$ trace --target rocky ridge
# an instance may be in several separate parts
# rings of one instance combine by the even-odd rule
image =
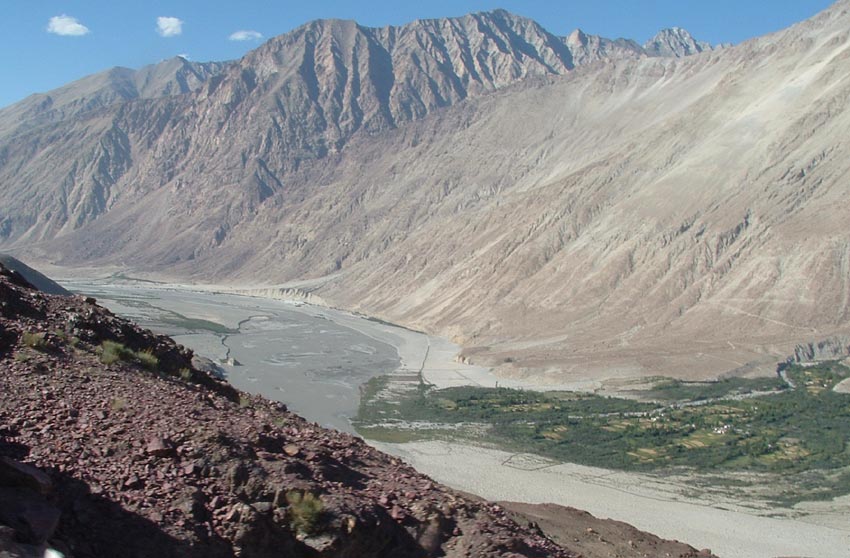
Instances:
[[[636,59],[649,54],[635,41],[626,39],[619,39],[613,40],[603,37],[586,33],[580,29],[576,29],[569,35],[563,39],[569,50],[576,66],[581,66],[602,61],[612,61],[620,59]]]
[[[698,551],[689,545],[676,541],[665,540],[637,529],[630,525],[616,521],[599,519],[584,511],[550,504],[540,504],[536,505],[511,502],[499,502],[513,518],[520,522],[531,522],[555,542],[569,547],[586,557],[645,558],[649,557],[708,558],[715,558],[710,549],[702,549]]]
[[[835,336],[827,339],[800,344],[795,346],[793,355],[787,358],[786,362],[791,363],[809,363],[833,360],[839,360],[847,358],[850,354],[850,336]]]
[[[203,63],[193,62],[180,57],[170,59],[135,70],[123,67],[116,67],[100,73],[88,76],[50,92],[32,95],[18,103],[0,110],[0,134],[14,134],[31,128],[81,117],[107,107],[138,99],[152,99],[189,93],[196,90],[212,77],[222,72],[231,63],[223,62],[213,62]]]
[[[4,266],[8,271],[15,272],[23,277],[27,282],[40,291],[48,294],[67,295],[72,294],[60,285],[46,276],[17,259],[5,254],[0,253],[0,265]]]

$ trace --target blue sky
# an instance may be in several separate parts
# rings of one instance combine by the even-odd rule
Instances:
[[[660,29],[673,26],[685,27],[700,40],[735,43],[774,31],[811,16],[830,5],[832,0],[427,0],[414,2],[394,0],[312,0],[308,2],[283,0],[243,0],[236,2],[189,0],[106,1],[102,0],[2,0],[0,7],[4,28],[0,38],[0,108],[36,92],[44,92],[83,76],[117,66],[135,68],[181,54],[198,61],[235,59],[268,38],[283,33],[313,19],[334,17],[352,19],[369,26],[399,25],[414,19],[463,15],[469,12],[502,8],[535,19],[552,32],[564,36],[576,27],[602,36],[632,38],[642,43]],[[231,39],[238,30],[246,32]]]

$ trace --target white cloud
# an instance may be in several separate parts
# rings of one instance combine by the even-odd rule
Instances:
[[[48,22],[47,31],[54,34],[64,36],[80,36],[88,34],[91,30],[79,22],[76,18],[63,14],[62,15],[51,17]]]
[[[190,61],[191,59],[191,58],[188,54],[184,53],[180,53],[182,54],[178,54],[177,56],[185,60]]]
[[[250,30],[240,30],[233,33],[229,36],[229,40],[236,41],[248,41],[259,40],[263,38],[262,34],[256,31]]]
[[[178,18],[174,17],[161,16],[157,18],[157,32],[163,37],[173,37],[182,34],[182,29],[183,21]]]

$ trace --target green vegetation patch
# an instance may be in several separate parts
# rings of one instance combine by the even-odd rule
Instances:
[[[390,439],[421,439],[429,437],[447,437],[481,443],[481,426],[485,424],[487,441],[506,450],[534,453],[554,459],[600,467],[653,472],[678,466],[702,472],[750,472],[812,478],[811,471],[825,472],[799,491],[783,495],[783,501],[850,493],[848,474],[839,472],[850,469],[850,395],[832,391],[835,385],[850,375],[850,369],[836,362],[807,367],[794,366],[785,371],[795,388],[790,390],[781,379],[732,379],[714,383],[687,383],[671,380],[656,385],[651,395],[662,403],[647,403],[633,400],[567,392],[543,393],[500,388],[460,387],[438,390],[422,385],[404,394],[393,393],[386,378],[373,379],[364,389],[356,426],[362,435]],[[431,425],[418,431],[412,437],[409,424]]]
[[[729,397],[760,392],[780,391],[786,387],[784,382],[778,377],[750,379],[740,378],[730,378],[712,382],[687,382],[675,379],[664,379],[655,385],[644,396],[662,401],[699,401],[703,400]]]
[[[122,344],[111,340],[105,340],[101,346],[100,359],[103,364],[112,364],[120,361],[137,364],[150,371],[156,371],[159,367],[159,360],[151,351],[134,351]]]
[[[40,332],[23,332],[21,338],[22,343],[26,346],[39,351],[46,351],[48,348],[48,343],[45,334]]]
[[[291,491],[286,494],[286,498],[288,505],[288,513],[290,520],[290,524],[295,532],[304,535],[308,535],[315,534],[317,530],[324,509],[324,505],[320,497],[310,492]]]
[[[120,361],[131,362],[134,360],[135,353],[122,344],[111,340],[107,340],[102,343],[100,357],[101,362],[105,364],[112,364]]]
[[[139,364],[146,369],[152,371],[156,371],[159,367],[159,359],[152,352],[148,351],[140,351],[135,353],[135,357]]]

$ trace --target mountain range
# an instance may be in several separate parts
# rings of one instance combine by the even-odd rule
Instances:
[[[168,279],[264,286],[293,285],[335,305],[452,337],[464,346],[464,358],[499,366],[501,374],[545,376],[554,381],[649,374],[704,378],[729,373],[767,373],[796,343],[848,332],[850,239],[843,224],[847,213],[847,150],[850,2],[843,0],[815,17],[786,30],[738,45],[713,48],[678,28],[663,31],[644,45],[575,32],[559,38],[531,20],[501,10],[377,29],[339,20],[316,21],[270,40],[236,62],[200,64],[177,58],[138,71],[116,68],[0,109],[0,248],[21,257],[68,266],[115,266]]]

